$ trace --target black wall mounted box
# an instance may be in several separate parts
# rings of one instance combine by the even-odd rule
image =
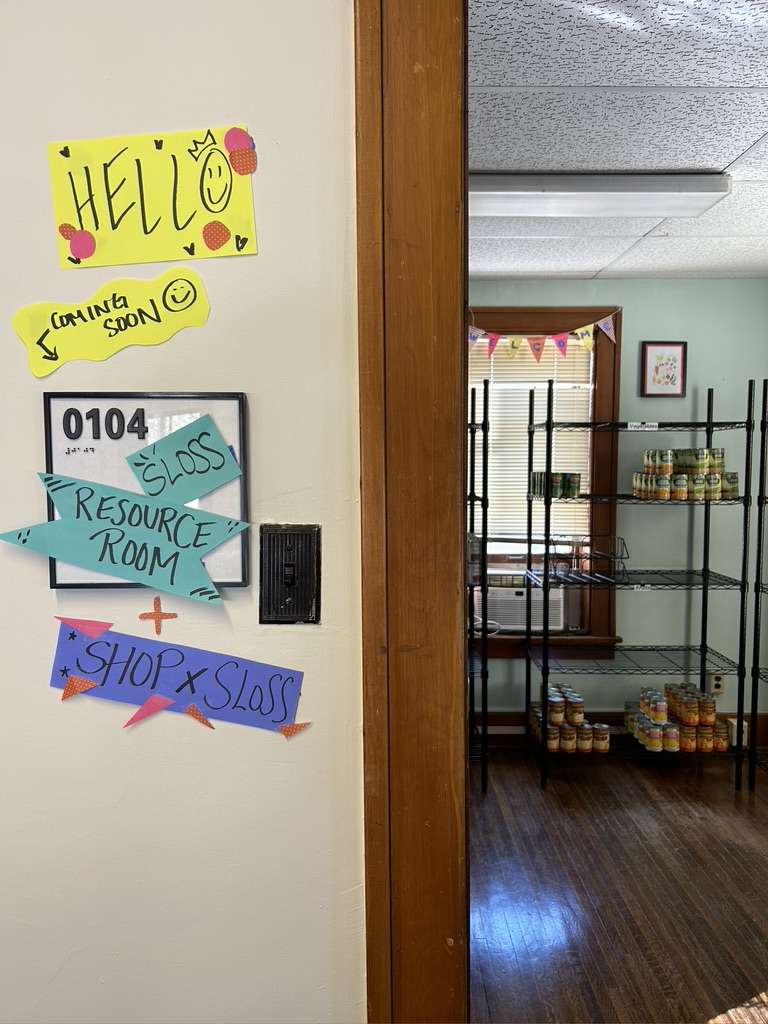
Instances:
[[[281,525],[265,524],[260,527],[260,583],[259,622],[265,624],[320,623],[321,571],[321,529],[319,525]]]

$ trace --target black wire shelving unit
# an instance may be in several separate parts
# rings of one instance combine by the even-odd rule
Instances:
[[[705,692],[708,673],[736,675],[738,683],[736,744],[732,751],[735,756],[735,789],[742,787],[744,702],[745,698],[749,549],[755,382],[749,380],[745,420],[714,420],[714,390],[707,389],[707,420],[642,423],[627,421],[571,422],[554,420],[554,385],[551,379],[547,386],[546,421],[537,423],[534,419],[535,390],[529,392],[526,593],[526,652],[525,691],[527,736],[530,741],[532,669],[540,671],[543,731],[548,719],[548,687],[551,674],[585,674],[601,676],[698,676],[700,689]],[[738,498],[706,502],[648,500],[628,494],[584,494],[571,498],[553,498],[551,491],[553,436],[559,431],[703,431],[710,449],[715,431],[742,431],[745,436],[744,494]],[[551,514],[553,502],[603,502],[702,509],[703,523],[701,569],[626,568],[622,559],[606,560],[598,571],[601,578],[595,581],[595,567],[561,567],[552,552]],[[566,648],[550,635],[549,592],[552,587],[610,587],[632,590],[697,590],[701,592],[700,641],[697,645],[617,645],[611,648]],[[711,515],[715,507],[739,507],[742,511],[741,572],[737,578],[710,569]],[[736,661],[711,647],[708,640],[710,590],[738,590],[740,597],[738,652]],[[533,508],[536,501],[544,503],[544,519],[541,567],[533,569]],[[543,494],[534,494],[533,475],[535,441],[538,434],[543,435],[545,446]],[[534,587],[542,589],[542,632],[533,634],[530,597]],[[547,786],[550,759],[560,758],[558,754],[548,753],[544,736],[538,745],[541,787]],[[766,414],[768,392],[764,384],[761,455],[761,484],[764,479],[767,437]],[[757,681],[761,677],[768,681],[768,670],[753,669],[752,717],[756,719]],[[637,744],[623,744],[622,755],[646,759],[647,752]],[[752,748],[756,731],[753,724],[750,734],[750,785],[754,774]]]
[[[751,791],[755,788],[756,772],[760,759],[757,744],[758,710],[760,681],[768,683],[768,668],[761,666],[761,633],[762,597],[768,593],[768,585],[763,580],[763,570],[766,497],[766,473],[768,461],[768,379],[763,379],[760,424],[760,447],[757,504],[756,547],[754,585],[753,632],[750,708],[748,750],[748,786]]]
[[[467,701],[468,752],[470,760],[481,762],[481,792],[487,792],[488,780],[488,593],[489,586],[488,563],[488,479],[490,422],[489,417],[489,380],[485,379],[482,388],[482,418],[477,418],[477,388],[472,388],[470,394],[470,416],[468,426],[469,463],[467,504],[468,508],[467,518],[469,557],[467,563],[467,666],[468,686]],[[480,596],[479,630],[476,625],[476,594],[479,590]],[[477,682],[480,688],[480,721],[478,729],[477,710]],[[480,466],[480,490],[477,489],[478,446]],[[476,546],[477,560],[472,557],[472,545]],[[478,514],[480,530],[476,533]]]

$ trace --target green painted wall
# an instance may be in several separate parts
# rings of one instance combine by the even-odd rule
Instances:
[[[715,418],[744,419],[746,404],[746,381],[751,377],[758,379],[758,404],[762,377],[768,376],[768,280],[752,279],[714,280],[535,280],[479,279],[470,283],[470,301],[473,306],[570,306],[615,305],[623,308],[620,414],[626,420],[690,419],[705,418],[707,387],[715,388]],[[678,507],[619,506],[617,531],[629,544],[632,563],[639,567],[675,567],[701,563],[701,512]],[[617,630],[627,643],[697,643],[700,597],[679,592],[640,594],[617,593]],[[644,399],[639,397],[639,343],[643,340],[684,340],[688,342],[688,382],[686,399]],[[723,508],[712,512],[712,568],[736,576],[740,570],[742,519],[737,508]],[[735,659],[738,648],[738,595],[732,592],[710,594],[710,643]],[[523,706],[520,663],[500,660],[491,664],[491,707],[508,711]],[[644,685],[640,677],[584,681],[583,688],[589,706],[595,710],[619,708]],[[622,434],[618,484],[623,491],[631,488],[631,473],[638,468],[643,448],[655,443],[647,434]],[[737,469],[743,482],[744,464],[743,434],[721,433],[720,445],[726,448],[728,468]],[[721,710],[736,710],[736,682],[733,678],[721,703]],[[667,435],[670,447],[693,446],[694,434]],[[768,642],[764,643],[763,662],[768,661]],[[750,577],[755,566],[750,556]],[[763,632],[768,635],[768,617]]]

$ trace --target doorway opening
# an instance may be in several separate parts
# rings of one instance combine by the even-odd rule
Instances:
[[[768,1013],[767,899],[768,848],[763,839],[768,813],[758,767],[765,728],[760,709],[762,535],[759,391],[768,360],[760,345],[742,344],[746,307],[760,298],[768,268],[758,225],[768,214],[768,112],[742,136],[734,127],[752,105],[743,47],[768,44],[768,16],[757,4],[711,3],[507,4],[468,0],[468,496],[467,647],[470,1020],[496,1022],[759,1021]],[[761,883],[745,898],[744,870]],[[705,50],[712,60],[705,82],[698,71]],[[757,220],[742,221],[743,204],[754,204]],[[753,946],[727,938],[753,934]]]

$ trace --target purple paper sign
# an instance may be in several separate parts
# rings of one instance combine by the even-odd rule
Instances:
[[[116,632],[91,628],[103,624],[72,621],[61,622],[49,685],[62,690],[71,675],[82,677],[98,684],[87,695],[141,706],[151,695],[162,695],[174,701],[166,710],[183,713],[192,703],[208,718],[279,732],[281,728],[294,723],[303,679],[303,672],[218,653]]]

